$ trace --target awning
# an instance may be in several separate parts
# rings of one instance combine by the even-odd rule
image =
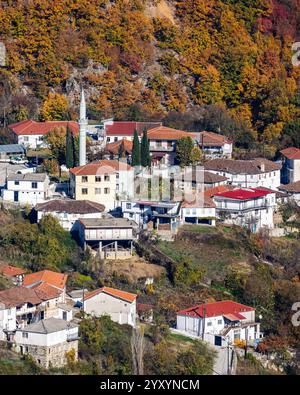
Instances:
[[[244,320],[245,318],[242,314],[238,313],[227,313],[229,314],[225,314],[222,316],[230,321],[237,321]]]

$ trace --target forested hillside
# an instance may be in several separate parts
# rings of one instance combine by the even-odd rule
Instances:
[[[75,112],[81,84],[86,88],[89,106],[89,117],[96,119],[113,116],[117,119],[165,119],[172,126],[184,126],[192,130],[200,125],[193,121],[202,119],[202,126],[228,134],[238,140],[240,146],[248,148],[257,142],[264,142],[266,155],[274,155],[279,146],[291,144],[300,146],[300,96],[297,85],[300,77],[300,68],[292,65],[292,44],[300,39],[297,29],[300,25],[300,0],[169,0],[117,0],[113,1],[105,0],[10,0],[0,2],[0,40],[5,43],[7,51],[7,65],[0,69],[1,87],[1,106],[5,106],[5,110],[0,113],[2,124],[30,117],[45,119],[76,117]],[[48,109],[57,100],[60,104],[58,114]],[[68,101],[64,100],[53,92],[67,95]]]

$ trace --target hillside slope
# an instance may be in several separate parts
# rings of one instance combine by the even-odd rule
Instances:
[[[300,73],[300,67],[293,67],[291,46],[297,39],[300,14],[297,0],[261,0],[257,1],[209,0],[143,0],[89,0],[81,3],[75,0],[46,1],[10,0],[0,4],[0,40],[7,46],[7,66],[0,69],[1,104],[6,106],[6,123],[30,117],[38,117],[40,104],[51,90],[69,95],[69,116],[76,118],[75,109],[78,102],[80,85],[86,87],[89,104],[89,118],[109,117],[138,119],[143,118],[161,118],[171,111],[184,112],[194,106],[219,105],[230,114],[247,136],[244,140],[262,139],[272,147],[284,133],[290,141],[297,130],[300,100],[297,89]],[[226,133],[226,122],[220,118],[219,122]]]

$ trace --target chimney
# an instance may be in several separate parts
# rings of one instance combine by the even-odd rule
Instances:
[[[87,126],[86,109],[86,105],[84,92],[83,88],[81,92],[80,104],[80,108],[79,127],[79,166],[84,166],[86,163],[86,134]]]
[[[260,167],[261,171],[264,172],[265,172],[265,163],[263,162],[261,162]]]

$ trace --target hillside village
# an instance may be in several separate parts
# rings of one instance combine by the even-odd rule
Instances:
[[[41,369],[62,368],[75,365],[82,356],[79,348],[85,320],[101,319],[107,314],[113,322],[133,328],[134,333],[141,333],[143,327],[159,326],[163,316],[171,336],[203,342],[215,353],[211,374],[235,374],[243,349],[252,351],[261,362],[261,369],[271,369],[283,373],[285,364],[272,362],[278,350],[273,349],[273,359],[264,361],[264,343],[268,344],[268,337],[261,328],[262,313],[266,307],[241,303],[245,300],[234,292],[220,292],[211,284],[220,282],[220,276],[225,267],[215,270],[209,259],[191,267],[190,258],[181,253],[174,255],[187,234],[193,244],[193,231],[209,238],[212,233],[216,239],[228,232],[244,233],[250,245],[255,245],[254,238],[270,240],[297,236],[299,231],[300,161],[300,149],[289,147],[281,151],[277,161],[260,158],[245,160],[235,159],[235,142],[219,134],[208,132],[192,133],[153,123],[108,120],[99,125],[90,127],[86,115],[85,95],[82,90],[78,122],[37,122],[29,120],[9,125],[12,144],[1,146],[1,165],[5,171],[1,188],[1,205],[4,215],[19,214],[34,226],[44,227],[45,236],[55,228],[62,235],[69,235],[71,248],[80,251],[76,269],[59,270],[55,263],[41,270],[43,257],[28,265],[7,249],[7,261],[0,264],[0,275],[12,285],[5,284],[0,292],[0,340],[3,347],[23,356],[30,356]],[[211,286],[212,292],[197,298],[201,304],[183,302],[176,312],[173,306],[163,312],[159,311],[151,294],[159,296],[166,274],[174,284],[195,293],[191,299]],[[51,143],[55,135],[66,140],[64,164],[59,162],[58,154]],[[132,274],[140,272],[133,282],[122,285],[122,276],[126,276],[126,266]],[[57,161],[60,168],[58,175],[45,166],[45,161]],[[92,268],[83,268],[80,261],[84,255],[91,262]],[[80,289],[74,283],[74,272],[88,281],[82,280]],[[49,159],[41,159],[40,153],[50,151]],[[68,162],[68,143],[71,148],[72,166]],[[176,247],[172,253],[167,252],[175,239]],[[252,259],[263,259],[255,251]],[[272,329],[262,322],[266,331],[272,333]],[[6,245],[19,243],[10,239]],[[74,141],[78,137],[78,153]],[[8,236],[1,235],[2,243]],[[93,150],[93,159],[88,158]],[[247,251],[243,241],[241,247]],[[113,272],[107,270],[111,265]]]
[[[300,113],[299,2],[295,0],[245,1],[211,0],[58,0],[19,1],[0,2],[0,375],[148,375],[281,375],[300,375],[299,301],[300,296]]]

